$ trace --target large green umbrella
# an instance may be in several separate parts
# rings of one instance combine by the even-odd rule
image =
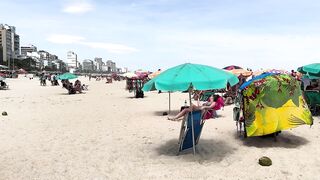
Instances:
[[[73,79],[78,78],[78,76],[74,74],[70,73],[65,73],[63,74],[58,76],[58,79],[62,80]]]
[[[184,91],[189,90],[189,95],[190,105],[191,107],[191,93],[192,89],[199,90],[204,90],[221,89],[226,88],[228,82],[232,86],[238,83],[238,78],[233,74],[220,69],[205,65],[187,63],[179,65],[166,70],[156,77],[145,84],[142,91],[160,90],[165,91]],[[193,152],[195,155],[194,129],[193,122],[192,119],[191,123],[192,127]]]
[[[307,74],[309,76],[313,76],[320,77],[320,63],[314,63],[312,64],[306,65],[298,68],[297,71],[301,72],[303,74]]]
[[[190,89],[190,87],[196,90],[203,90],[222,89],[226,87],[228,82],[232,86],[238,83],[238,78],[231,73],[220,69],[205,65],[187,63],[185,64],[179,65],[171,68],[163,72],[159,75],[145,84],[142,91],[160,90],[167,91],[185,91]]]
[[[0,65],[0,68],[7,69],[8,69],[8,67],[3,65]]]

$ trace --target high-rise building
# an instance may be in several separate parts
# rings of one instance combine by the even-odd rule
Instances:
[[[116,72],[117,71],[116,64],[116,63],[111,60],[109,60],[105,63],[107,64],[108,72]]]
[[[21,55],[25,57],[27,56],[27,53],[37,52],[37,47],[33,45],[28,45],[30,46],[21,46]]]
[[[20,40],[19,35],[16,34],[16,30],[14,26],[10,26],[5,24],[0,24],[0,45],[2,50],[2,54],[0,57],[2,57],[0,60],[0,64],[4,64],[9,66],[10,68],[11,60],[18,57],[20,53]]]
[[[89,59],[87,59],[83,60],[82,70],[83,69],[85,71],[89,71],[89,72],[94,70],[94,65],[93,61]]]
[[[98,71],[102,71],[102,69],[103,63],[102,58],[96,57],[94,60],[97,72]]]
[[[78,67],[77,54],[72,51],[68,51],[67,54],[67,62],[68,68],[70,72],[74,72]]]

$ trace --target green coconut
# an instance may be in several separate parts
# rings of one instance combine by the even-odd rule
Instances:
[[[272,164],[272,160],[268,157],[264,156],[259,159],[259,164],[262,166],[271,166]]]

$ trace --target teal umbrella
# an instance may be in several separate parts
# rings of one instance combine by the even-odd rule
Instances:
[[[58,79],[63,80],[73,79],[78,78],[78,76],[71,73],[65,73],[63,74],[58,76]]]
[[[8,69],[8,67],[3,65],[0,65],[0,68],[7,69]]]
[[[192,89],[197,90],[206,90],[221,89],[226,88],[228,82],[232,86],[239,82],[238,78],[233,74],[220,69],[205,65],[187,63],[179,65],[166,70],[156,77],[149,81],[145,84],[142,90],[145,91],[159,90],[171,92],[174,91],[184,91],[189,90],[189,101],[191,107],[191,95]],[[194,128],[193,123],[193,118],[191,121],[192,130],[193,150],[194,155],[195,153]]]
[[[312,64],[306,65],[298,68],[297,71],[302,73],[303,74],[307,74],[307,75],[312,77],[317,76],[315,77],[320,77],[320,63],[314,63]]]
[[[238,78],[231,73],[220,69],[205,65],[187,63],[185,64],[179,65],[171,68],[163,72],[159,75],[145,84],[142,91],[160,90],[167,91],[186,91],[191,87],[196,90],[203,90],[222,89],[226,87],[228,83],[232,86],[238,83]]]

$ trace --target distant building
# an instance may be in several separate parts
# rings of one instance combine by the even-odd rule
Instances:
[[[81,70],[82,70],[82,65],[79,61],[77,66],[78,68],[76,69]]]
[[[30,46],[21,46],[21,55],[25,57],[27,56],[27,53],[37,52],[37,47],[33,45],[28,45]]]
[[[42,68],[42,64],[43,64],[41,60],[40,59],[40,54],[37,52],[27,52],[26,58],[27,57],[29,57],[33,59],[33,61],[34,59],[36,63],[35,67],[36,65],[36,68],[41,69]]]
[[[128,72],[128,68],[126,67],[124,67],[122,71],[123,72],[125,73]]]
[[[95,70],[98,71],[102,71],[102,67],[104,63],[103,64],[102,58],[96,57],[94,60],[94,61],[96,68]]]
[[[10,26],[6,24],[0,24],[0,39],[1,55],[0,64],[4,64],[10,67],[11,62],[9,62],[15,58],[17,58],[20,54],[20,38],[18,34],[16,34],[16,30],[14,26]]]
[[[74,72],[78,67],[78,65],[77,54],[72,51],[68,51],[67,54],[67,61],[68,69],[71,71],[69,72]]]
[[[117,71],[116,64],[116,63],[111,60],[108,60],[106,63],[107,67],[107,71],[110,72],[116,72]]]
[[[56,69],[57,70],[61,72],[64,72],[66,69],[66,62],[65,64],[62,60],[58,59],[54,61],[53,60],[53,65]]]
[[[89,59],[84,59],[86,60],[83,60],[82,66],[82,70],[88,72],[90,72],[94,70],[94,62],[93,61]]]

